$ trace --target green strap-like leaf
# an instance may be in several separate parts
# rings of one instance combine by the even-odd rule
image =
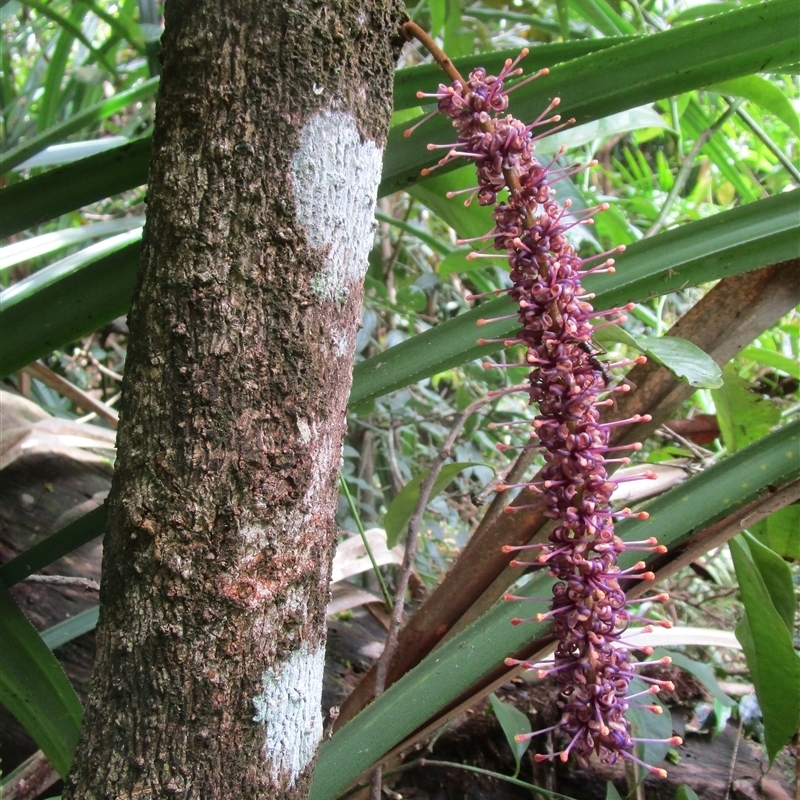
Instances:
[[[67,120],[12,148],[0,155],[0,173],[5,173],[51,145],[62,142],[71,134],[109,117],[133,103],[151,96],[157,91],[158,78],[153,78],[132,89],[119,93],[108,99],[100,102],[72,116]]]
[[[382,756],[501,665],[503,658],[521,651],[532,640],[547,634],[547,622],[513,626],[509,621],[516,616],[528,617],[544,608],[530,601],[523,603],[501,603],[434,652],[321,746],[310,800],[332,800]],[[800,475],[800,422],[794,422],[677,486],[648,505],[650,517],[647,521],[624,520],[616,529],[623,539],[640,539],[654,535],[669,548],[677,548],[710,523],[752,501],[771,487],[779,487]],[[516,594],[541,597],[548,593],[549,578],[535,578]],[[636,562],[640,553],[624,553],[619,563],[624,569]]]
[[[73,551],[78,547],[102,535],[105,530],[107,515],[107,508],[103,505],[84,515],[6,563],[0,566],[0,587],[8,588]]]
[[[592,303],[601,310],[652,297],[794,258],[800,254],[800,189],[723,213],[633,244],[617,260],[616,274],[586,281],[587,288],[597,294]],[[477,346],[478,337],[501,338],[518,331],[519,323],[513,319],[480,328],[476,327],[477,320],[511,314],[516,310],[511,301],[504,298],[480,306],[356,365],[350,399],[351,407],[356,407],[382,395],[452,367],[501,349],[499,345]]]
[[[564,117],[574,116],[579,124],[683,92],[761,71],[800,59],[800,42],[796,36],[800,15],[796,0],[772,0],[660,33],[639,37],[556,66],[548,77],[525,86],[513,95],[515,116],[533,120],[556,94],[564,99],[560,111]],[[5,210],[0,221],[0,236],[8,236],[32,225],[145,183],[151,140],[144,138],[128,145],[45,174],[0,191],[0,202]],[[398,126],[390,132],[385,155],[380,197],[418,182],[420,168],[433,162],[426,143],[451,141],[453,135],[449,120],[437,116],[422,131],[407,139],[403,134],[408,125]],[[425,89],[433,92],[441,78],[433,80]],[[402,91],[416,91],[413,78]]]
[[[62,778],[66,777],[76,747],[83,709],[79,699],[60,665],[15,601],[6,590],[0,590],[0,637],[3,643],[3,656],[0,660],[0,701],[10,710],[41,749]]]
[[[522,64],[529,74],[545,67],[551,68],[555,65],[633,40],[632,36],[610,36],[604,38],[548,44],[532,47]],[[429,99],[418,99],[416,91],[433,92],[440,82],[447,82],[438,64],[432,62],[396,70],[394,78],[394,94],[393,98],[395,111],[431,104]],[[451,59],[455,66],[463,76],[477,67],[483,67],[489,74],[498,74],[507,58],[515,59],[519,54],[519,48],[514,48]]]
[[[670,30],[633,40],[554,67],[549,77],[532,82],[513,94],[511,110],[515,117],[525,120],[535,119],[555,95],[563,98],[559,111],[563,118],[574,117],[579,125],[666,97],[757,72],[799,57],[800,41],[796,35],[800,22],[800,6],[793,0],[769,0],[762,3]],[[438,160],[427,149],[428,142],[453,142],[453,130],[449,120],[439,115],[409,138],[403,136],[412,123],[399,124],[390,131],[384,161],[380,195],[403,189],[420,180],[420,169]]]
[[[0,237],[7,237],[82,207],[146,183],[152,142],[149,136],[54,169],[33,178],[8,186],[0,191],[0,206],[3,210],[0,220]]]
[[[99,616],[99,607],[95,606],[66,619],[42,632],[41,638],[49,649],[53,650],[90,631],[95,629]]]
[[[14,285],[0,295],[0,339],[3,345],[0,354],[0,374],[4,377],[59,347],[87,335],[128,311],[137,276],[141,244],[136,240],[99,259],[76,265],[74,261],[57,270],[47,268]]]

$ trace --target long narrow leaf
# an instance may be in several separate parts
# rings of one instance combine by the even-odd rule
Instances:
[[[87,205],[146,183],[152,141],[149,136],[49,171],[42,175],[8,186],[0,191],[0,206],[3,210],[0,220],[0,237],[4,238]]]
[[[531,72],[546,67],[551,68],[555,65],[630,41],[635,37],[629,36],[610,36],[605,38],[554,43],[533,47],[524,62],[526,71]],[[420,100],[417,96],[417,91],[431,92],[444,79],[440,68],[433,62],[395,70],[393,103],[395,111],[417,107],[430,101]],[[519,48],[515,48],[452,59],[453,63],[462,74],[467,74],[476,67],[481,66],[491,73],[499,72],[507,58],[516,58],[519,54]]]
[[[800,251],[800,190],[795,190],[694,223],[636,243],[619,257],[615,275],[586,281],[587,288],[597,294],[593,304],[598,308],[605,309],[631,302],[640,302],[651,297],[797,257]],[[498,345],[477,346],[477,336],[503,338],[520,327],[514,318],[479,329],[475,326],[478,319],[514,314],[512,301],[504,298],[480,306],[356,365],[350,399],[351,407],[356,407],[377,397],[452,367],[480,357],[498,349]]]
[[[42,640],[49,649],[53,650],[96,628],[99,615],[99,607],[95,606],[52,626],[41,633]]]
[[[153,78],[132,89],[117,94],[107,100],[102,101],[72,116],[62,123],[54,126],[0,155],[0,173],[6,173],[52,144],[64,141],[67,136],[108,118],[131,104],[147,98],[155,94],[158,86],[158,78]]]
[[[140,241],[134,241],[107,255],[81,264],[71,262],[57,271],[47,268],[14,285],[0,295],[0,336],[3,346],[0,356],[0,375],[5,376],[59,347],[88,334],[127,312],[135,284],[140,252]]]
[[[62,668],[33,626],[7,591],[0,589],[0,633],[3,643],[3,657],[0,661],[0,700],[18,719],[48,758],[61,777],[66,778],[77,742],[82,713],[82,705]]]
[[[769,0],[762,3],[671,30],[636,39],[556,66],[548,77],[528,84],[513,95],[513,114],[520,119],[534,119],[556,94],[563,100],[558,112],[565,118],[573,117],[581,124],[666,97],[768,69],[771,65],[800,56],[800,41],[796,34],[800,21],[800,6],[793,0]],[[385,194],[405,188],[420,180],[419,170],[437,160],[427,149],[427,143],[453,141],[450,120],[439,115],[413,136],[406,138],[403,133],[411,123],[395,126],[389,133],[380,193]]]
[[[562,116],[573,116],[581,124],[658,99],[799,60],[800,42],[795,34],[800,20],[800,11],[794,0],[772,0],[668,31],[635,39],[555,66],[549,77],[522,88],[514,96],[514,113],[521,118],[535,118],[555,94],[563,97]],[[4,213],[0,221],[0,236],[8,236],[40,222],[146,182],[151,140],[144,138],[124,147],[62,168],[0,191]],[[431,163],[431,154],[426,148],[428,141],[447,141],[452,135],[449,121],[439,116],[429,123],[425,131],[407,139],[402,135],[407,125],[398,126],[389,133],[379,194],[384,196],[418,181],[420,168]],[[434,90],[440,78],[435,78],[427,89]]]
[[[56,231],[28,239],[0,248],[0,273],[17,264],[93,239],[99,239],[140,227],[144,224],[144,217],[127,217],[122,219],[110,220]]]
[[[0,566],[0,587],[8,588],[73,551],[77,548],[102,535],[105,530],[107,515],[107,508],[103,505],[89,512],[9,561]]]
[[[321,746],[310,800],[332,800],[386,753],[497,668],[506,656],[522,651],[532,639],[547,635],[547,622],[513,626],[510,621],[521,613],[517,603],[501,603],[434,652]],[[657,534],[659,541],[675,550],[714,520],[743,506],[770,488],[787,483],[800,473],[798,458],[800,454],[800,423],[796,422],[768,436],[676,487],[649,505],[650,519],[645,522],[625,521],[617,527],[623,539],[637,539]],[[536,578],[516,594],[536,596],[547,595],[549,578]],[[629,566],[640,554],[630,553],[620,566]],[[524,609],[526,617],[537,610],[534,603],[527,602]]]

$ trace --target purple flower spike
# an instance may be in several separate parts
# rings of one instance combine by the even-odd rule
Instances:
[[[568,760],[572,754],[583,767],[593,754],[609,765],[621,757],[637,760],[625,713],[630,706],[629,687],[636,665],[628,662],[628,650],[619,640],[632,619],[620,579],[654,579],[642,562],[622,572],[616,562],[625,545],[614,533],[614,518],[634,515],[627,509],[613,513],[608,503],[618,483],[607,475],[607,462],[628,460],[609,458],[609,433],[611,426],[650,419],[639,415],[623,422],[601,423],[599,408],[609,404],[608,394],[629,389],[624,385],[609,385],[607,367],[597,361],[592,344],[593,318],[608,318],[601,325],[624,321],[623,308],[595,313],[581,284],[582,275],[614,271],[609,252],[583,262],[565,236],[573,226],[592,223],[591,215],[608,206],[574,212],[556,201],[552,183],[585,168],[553,169],[555,160],[542,164],[535,158],[533,128],[561,121],[558,115],[544,119],[559,103],[558,98],[529,126],[504,113],[509,105],[504,80],[522,73],[509,59],[499,76],[488,76],[482,68],[426,97],[438,99],[438,111],[451,118],[459,136],[437,167],[461,157],[476,162],[478,181],[466,202],[493,206],[494,228],[478,240],[488,244],[484,249],[507,252],[512,286],[506,292],[517,302],[521,331],[505,344],[524,344],[531,371],[524,389],[539,412],[532,422],[534,446],[542,449],[545,462],[540,481],[523,485],[542,495],[546,516],[558,522],[547,544],[503,549],[534,551],[534,561],[511,561],[512,565],[547,566],[556,579],[550,611],[534,618],[548,621],[558,641],[552,667],[538,674],[553,674],[562,692],[560,721],[551,730],[560,730],[568,743],[559,753],[535,758]],[[664,552],[652,538],[631,549]],[[508,658],[508,665],[535,666]],[[651,772],[666,774],[660,769],[644,765]],[[656,682],[647,695],[661,688]],[[472,253],[473,258],[492,254]]]

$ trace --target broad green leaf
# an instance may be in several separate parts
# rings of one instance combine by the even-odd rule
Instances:
[[[428,474],[427,470],[412,478],[393,499],[384,517],[384,526],[387,536],[387,547],[391,549],[398,544],[401,536],[412,515],[419,497],[420,485]],[[443,466],[434,484],[430,494],[429,501],[436,497],[461,472],[473,466],[485,466],[478,462],[455,462]]]
[[[728,81],[707,87],[722,94],[743,97],[755,103],[765,110],[773,114],[784,122],[796,136],[800,136],[800,119],[790,100],[778,86],[758,75],[749,76]]]
[[[522,603],[500,603],[467,628],[432,653],[321,746],[310,800],[332,800],[377,760],[482,679],[492,674],[499,678],[502,661],[507,656],[523,652],[529,642],[548,633],[546,622],[513,626],[510,619],[544,610],[544,605],[529,601]],[[800,422],[794,422],[680,484],[646,506],[651,518],[645,521],[623,520],[616,530],[623,539],[639,539],[654,535],[669,548],[681,547],[712,521],[752,501],[770,487],[780,487],[800,474]],[[535,578],[515,593],[539,597],[548,596],[552,580],[544,576]],[[635,563],[638,553],[623,554],[622,569]]]
[[[597,294],[593,303],[598,310],[645,300],[655,296],[797,257],[800,251],[800,191],[793,191],[711,217],[633,244],[617,260],[617,273],[585,281],[587,289]],[[516,318],[477,328],[476,320],[514,314],[515,308],[511,300],[504,298],[482,304],[476,308],[358,364],[355,368],[350,403],[354,408],[391,391],[500,349],[499,345],[477,346],[477,337],[498,338],[510,335],[518,329]],[[486,233],[487,227],[474,235]]]
[[[646,355],[672,372],[675,376],[696,388],[719,388],[722,384],[722,371],[714,360],[701,349],[691,342],[681,338],[666,336],[660,337],[636,336],[637,345]]]
[[[55,649],[90,631],[95,629],[99,616],[99,606],[88,609],[62,621],[42,632],[41,637],[47,647],[51,650]]]
[[[406,312],[423,312],[427,306],[427,297],[424,291],[414,285],[409,285],[400,289],[397,293],[397,307]]]
[[[530,722],[527,716],[511,704],[503,701],[494,692],[489,695],[490,703],[493,711],[499,722],[508,742],[515,760],[515,767],[514,778],[519,774],[521,758],[530,746],[531,741],[529,738],[519,743],[515,738],[518,734],[523,735],[531,732]]]
[[[727,364],[723,370],[724,387],[712,391],[722,438],[729,451],[737,450],[761,437],[780,421],[780,409],[773,403],[752,390],[750,384],[739,376],[733,364]]]
[[[753,562],[758,569],[773,605],[789,631],[793,630],[797,604],[791,570],[781,557],[758,541],[750,534],[746,532],[742,535],[747,541],[749,549],[749,554]]]
[[[749,633],[737,627],[737,636],[743,644],[763,716],[767,750],[771,762],[800,725],[800,659],[794,649],[791,632],[775,605],[763,573],[752,557],[752,544],[740,536],[731,540],[729,544],[745,609]]]
[[[675,800],[701,800],[691,787],[683,783],[678,789],[676,795]]]
[[[44,753],[60,776],[66,778],[77,742],[82,714],[82,705],[60,665],[7,590],[0,590],[0,632],[3,643],[3,657],[0,661],[0,700],[14,715]]]
[[[73,551],[78,547],[104,534],[107,517],[107,508],[103,505],[84,515],[4,564],[0,566],[0,587],[8,588]]]
[[[732,707],[737,704],[724,693],[717,680],[713,668],[708,664],[704,664],[689,658],[681,653],[661,648],[657,648],[647,660],[653,660],[669,656],[674,664],[695,676],[716,700],[726,707]]]
[[[750,529],[752,534],[761,542],[784,558],[795,560],[800,560],[800,505],[795,504],[784,508],[773,514]]]
[[[623,344],[636,350],[641,350],[636,338],[619,325],[614,325],[598,330],[593,337],[595,342],[605,348],[609,348],[614,344]]]
[[[800,363],[794,358],[766,348],[750,345],[742,350],[739,355],[749,358],[759,363],[764,364],[782,372],[800,381]]]

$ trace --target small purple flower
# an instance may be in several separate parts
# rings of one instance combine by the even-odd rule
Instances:
[[[614,533],[614,518],[634,516],[628,508],[614,513],[608,503],[619,481],[608,477],[607,463],[628,463],[629,458],[614,458],[609,442],[611,426],[644,420],[641,416],[615,423],[601,423],[600,408],[611,404],[610,394],[628,389],[627,385],[608,385],[606,368],[596,360],[592,345],[593,319],[610,317],[603,325],[624,321],[623,309],[595,313],[581,282],[583,275],[614,271],[611,252],[583,261],[568,242],[567,231],[579,224],[591,224],[591,216],[607,206],[576,212],[556,201],[553,183],[584,168],[554,169],[555,159],[544,165],[536,159],[534,128],[560,122],[559,115],[547,116],[560,103],[557,99],[529,126],[504,113],[509,105],[504,82],[523,73],[509,58],[499,76],[489,76],[481,68],[428,96],[437,99],[439,111],[452,119],[459,136],[454,144],[428,147],[449,149],[437,167],[461,157],[476,162],[478,181],[466,201],[493,206],[494,228],[478,240],[488,243],[485,249],[507,253],[512,286],[506,291],[518,305],[519,333],[506,344],[524,344],[530,370],[525,391],[539,410],[532,422],[533,434],[546,462],[538,482],[498,487],[499,491],[523,486],[540,494],[548,517],[558,522],[547,543],[503,548],[507,551],[539,551],[535,561],[511,561],[514,566],[547,566],[555,579],[551,609],[534,619],[548,619],[557,641],[553,666],[539,673],[554,675],[562,692],[560,721],[553,727],[567,736],[568,744],[556,755],[565,762],[572,753],[583,766],[594,753],[603,763],[614,764],[620,756],[635,760],[634,744],[625,715],[631,704],[629,685],[636,669],[620,639],[632,619],[619,579],[653,579],[642,562],[623,572],[616,562],[625,545]],[[638,544],[634,549],[664,552],[652,539]],[[509,658],[507,665],[535,666]],[[469,257],[494,257],[491,253],[476,252]],[[665,685],[654,682],[647,695]]]

